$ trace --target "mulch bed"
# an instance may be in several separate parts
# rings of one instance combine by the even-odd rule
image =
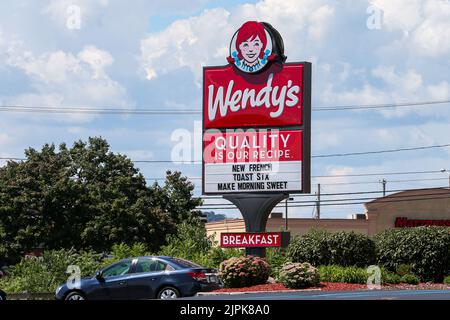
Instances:
[[[213,291],[218,293],[222,292],[226,293],[235,292],[257,292],[274,291],[278,291],[293,290],[286,288],[282,283],[270,283],[272,284],[255,285],[255,286],[240,288],[225,288]],[[418,285],[399,284],[395,285],[386,285],[382,286],[382,289],[387,290],[450,290],[450,285],[429,283],[422,283]],[[367,285],[363,284],[337,283],[325,282],[321,282],[319,286],[306,289],[305,290],[315,289],[319,289],[322,291],[346,291],[363,290],[367,290]]]

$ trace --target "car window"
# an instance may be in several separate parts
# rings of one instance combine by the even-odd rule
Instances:
[[[131,260],[124,260],[107,268],[103,271],[103,277],[109,277],[123,275],[127,273],[130,269],[132,263]]]
[[[178,258],[173,258],[172,260],[178,265],[183,268],[200,268],[201,266],[193,262],[186,260]]]
[[[158,272],[163,271],[167,269],[167,265],[163,262],[158,260],[148,259],[139,259],[137,263],[135,268],[134,273],[153,272]]]

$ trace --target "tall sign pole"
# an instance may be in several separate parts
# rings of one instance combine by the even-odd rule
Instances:
[[[204,195],[221,195],[239,209],[245,222],[246,232],[251,234],[254,239],[267,239],[264,234],[268,217],[274,207],[292,193],[310,193],[311,105],[311,62],[295,62],[286,63],[283,40],[277,30],[266,22],[248,21],[232,36],[227,66],[204,67],[203,74],[203,177],[202,190]],[[267,244],[262,242],[247,246],[241,242],[235,245],[246,247],[248,255],[264,256]],[[286,241],[279,241],[280,245],[286,245]],[[227,247],[233,244],[227,243]]]

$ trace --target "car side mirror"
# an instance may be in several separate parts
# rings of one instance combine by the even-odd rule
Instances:
[[[97,280],[100,281],[104,280],[103,273],[101,270],[97,272],[95,277],[96,277]]]

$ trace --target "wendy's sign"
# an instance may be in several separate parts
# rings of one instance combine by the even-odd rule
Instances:
[[[211,67],[204,67],[203,86],[203,194],[244,193],[306,193],[310,191],[310,123],[311,101],[311,64],[307,62],[285,63],[284,46],[281,36],[270,24],[264,22],[250,21],[243,24],[232,37],[229,56],[227,57],[228,65]]]
[[[284,49],[283,41],[280,34],[269,24],[264,22],[248,21],[241,26],[236,32],[232,38],[230,45],[230,55],[227,59],[229,63],[234,65],[238,69],[244,72],[251,73],[255,73],[259,72],[269,65],[273,61],[285,62]]]
[[[274,63],[265,70],[257,74],[245,74],[233,65],[221,67],[204,68],[204,128],[266,127],[271,126],[283,126],[302,125],[302,117],[305,89],[309,90],[307,84],[305,87],[305,73],[311,69],[304,64],[278,64]]]

